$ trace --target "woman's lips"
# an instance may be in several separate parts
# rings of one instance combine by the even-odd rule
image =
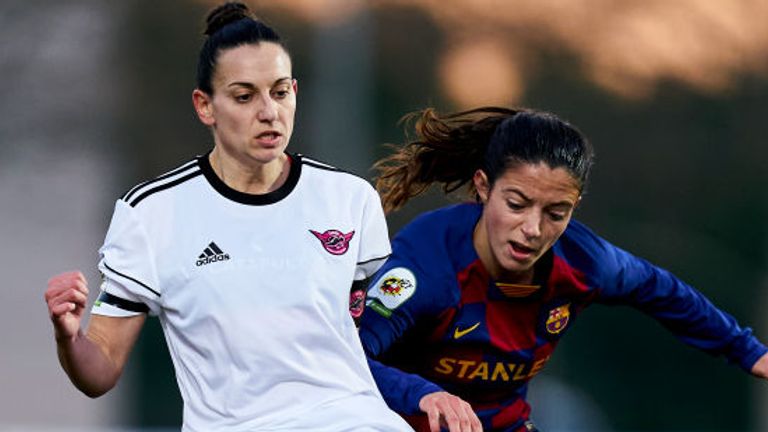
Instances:
[[[283,135],[275,131],[266,131],[261,133],[256,136],[256,140],[261,144],[267,146],[275,146],[279,143],[281,136]]]
[[[519,260],[527,260],[533,256],[535,252],[535,249],[521,244],[516,242],[509,242],[511,254],[514,259]]]

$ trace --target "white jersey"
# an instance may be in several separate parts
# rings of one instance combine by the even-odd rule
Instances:
[[[159,317],[171,355],[184,404],[183,431],[412,431],[398,415],[388,409],[374,384],[349,308],[351,284],[371,276],[390,253],[387,227],[378,195],[365,180],[299,155],[291,156],[290,173],[283,187],[264,195],[243,194],[226,186],[212,170],[206,154],[173,171],[138,186],[118,200],[98,265],[105,278],[102,295],[93,308],[94,315],[125,316],[148,312]]]

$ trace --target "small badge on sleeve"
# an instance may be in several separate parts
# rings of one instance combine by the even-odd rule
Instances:
[[[373,284],[369,290],[368,295],[369,300],[368,304],[375,310],[386,317],[391,316],[391,311],[401,305],[415,293],[417,283],[414,275],[409,269],[402,267],[397,267],[387,271]]]

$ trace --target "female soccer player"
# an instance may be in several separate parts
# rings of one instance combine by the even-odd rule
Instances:
[[[584,308],[594,302],[631,305],[652,316],[687,343],[712,354],[722,355],[759,377],[768,378],[768,349],[729,315],[713,306],[706,298],[668,272],[605,241],[571,217],[582,196],[592,162],[592,149],[579,130],[551,114],[522,109],[483,108],[440,117],[431,108],[421,112],[416,126],[416,139],[378,163],[380,174],[377,184],[387,211],[396,209],[434,183],[441,183],[448,192],[468,183],[478,202],[454,205],[424,214],[405,227],[393,240],[393,253],[371,284],[360,332],[365,350],[387,366],[372,362],[377,383],[391,407],[409,418],[416,430],[439,431],[440,422],[452,431],[535,431],[529,419],[530,408],[525,399],[528,381],[543,369],[558,342]]]
[[[160,317],[184,402],[183,431],[411,431],[403,419],[387,407],[374,383],[348,307],[352,284],[370,277],[390,253],[386,224],[378,195],[365,180],[300,155],[285,153],[293,130],[297,83],[292,76],[291,59],[277,34],[239,3],[227,3],[211,12],[198,65],[198,83],[191,97],[199,120],[213,131],[213,150],[127,192],[118,202],[100,256],[99,268],[105,278],[86,333],[80,327],[88,291],[84,277],[78,271],[52,277],[45,295],[54,329],[61,364],[76,387],[93,398],[110,390],[116,383],[148,313]]]

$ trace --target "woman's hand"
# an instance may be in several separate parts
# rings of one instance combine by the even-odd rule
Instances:
[[[425,395],[419,402],[419,408],[427,414],[431,432],[440,432],[441,426],[448,429],[451,432],[482,432],[482,426],[480,421],[474,412],[470,404],[458,397],[446,392],[436,392]]]
[[[82,318],[88,298],[87,281],[80,271],[72,271],[55,276],[50,279],[44,296],[48,307],[49,316],[53,324],[57,340],[71,340],[78,336]]]
[[[766,353],[754,364],[752,368],[751,373],[756,376],[764,379],[768,379],[768,353]]]

